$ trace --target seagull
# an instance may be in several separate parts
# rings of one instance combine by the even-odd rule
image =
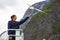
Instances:
[[[28,5],[31,10],[32,8],[32,12],[31,13],[35,12],[33,11],[36,10],[39,12],[41,12],[45,13],[45,12],[41,10],[29,5],[30,4],[26,4]],[[31,15],[36,15],[38,13],[35,13]]]
[[[32,8],[32,13],[33,11],[34,10],[38,10],[36,11],[41,12],[45,13],[45,12],[41,10],[29,5],[30,4],[26,4],[28,5],[31,10]]]
[[[30,9],[39,11],[40,12],[45,12],[43,11],[32,6],[31,5]]]

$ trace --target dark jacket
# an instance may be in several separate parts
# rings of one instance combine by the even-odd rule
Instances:
[[[26,17],[26,18],[18,22],[16,21],[12,21],[12,20],[8,22],[8,29],[15,29],[19,29],[19,26],[24,23],[28,18],[29,20],[29,17]],[[15,31],[9,30],[8,30],[8,34],[15,34]]]

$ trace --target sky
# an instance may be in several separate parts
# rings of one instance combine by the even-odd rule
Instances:
[[[29,7],[28,4],[31,6],[32,5],[35,3],[43,1],[46,1],[44,0],[0,0],[0,33],[1,33],[6,30],[7,30],[8,25],[7,27],[8,23],[8,22],[10,19],[11,21],[10,16],[14,14],[17,15],[17,21],[20,21],[24,15],[26,11]]]

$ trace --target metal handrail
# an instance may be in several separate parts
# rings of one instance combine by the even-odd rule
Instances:
[[[0,34],[0,38],[4,33],[6,33],[8,30],[22,31],[23,32],[23,30],[22,29],[8,29],[7,31],[5,31]],[[18,35],[8,35],[8,36],[18,36]],[[20,35],[19,35],[20,36]]]
[[[1,37],[6,31],[5,31],[1,33],[0,36]]]
[[[14,30],[19,31],[23,29],[7,29],[10,30]]]
[[[7,30],[11,30],[22,31],[23,33],[23,30],[21,29],[9,29]],[[22,35],[7,35],[10,36],[15,36],[20,37]]]
[[[16,30],[16,31],[22,31],[22,34],[21,35],[8,35],[8,38],[7,39],[9,39],[9,36],[23,37],[24,40],[24,34],[23,34],[23,30],[22,29],[8,29],[7,31],[5,31],[3,33],[1,33],[0,37],[9,30]],[[22,34],[23,34],[23,35]]]

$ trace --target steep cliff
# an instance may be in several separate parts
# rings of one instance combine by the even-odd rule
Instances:
[[[24,31],[25,36],[25,40],[41,40],[45,38],[47,40],[60,40],[60,0],[52,0],[49,4],[48,2],[48,6],[47,4],[42,10],[45,12],[40,12],[31,19],[31,20],[26,27],[26,29]]]

